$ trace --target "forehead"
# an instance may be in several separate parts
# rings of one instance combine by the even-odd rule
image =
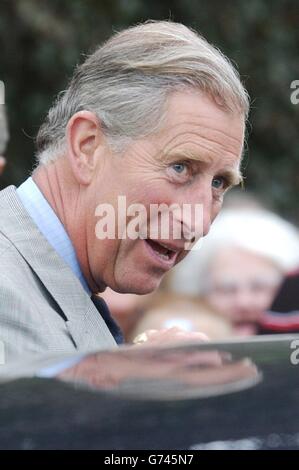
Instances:
[[[191,123],[187,119],[194,120],[194,124],[203,125],[207,124],[210,128],[219,129],[230,134],[232,121],[237,127],[236,131],[244,131],[244,118],[241,114],[232,112],[220,106],[213,100],[210,97],[199,91],[190,89],[185,91],[175,92],[170,95],[167,102],[166,119],[165,129],[174,126]]]
[[[243,149],[244,131],[244,117],[239,114],[229,112],[221,108],[208,97],[196,91],[173,93],[168,99],[165,121],[160,136],[164,146],[163,151],[165,157],[181,151],[184,152],[187,158],[200,159],[204,156],[212,159],[216,156],[236,160],[240,158]]]

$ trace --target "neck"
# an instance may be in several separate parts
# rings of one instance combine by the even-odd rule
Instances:
[[[88,258],[85,214],[83,210],[84,189],[81,185],[77,183],[65,158],[62,157],[48,165],[41,165],[35,170],[32,176],[33,180],[43,194],[61,222],[69,236],[75,250],[80,267],[90,289],[94,294],[104,290],[103,286],[98,286],[92,276],[89,265]]]
[[[61,166],[63,165],[61,161],[57,161],[46,166],[44,165],[38,167],[33,173],[32,178],[58,217],[68,233],[69,233],[68,226],[68,213],[72,205],[72,200],[68,197],[67,182],[62,176]]]

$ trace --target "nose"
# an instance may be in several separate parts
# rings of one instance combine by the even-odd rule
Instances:
[[[213,194],[212,182],[209,174],[205,177],[203,176],[197,187],[190,188],[187,196],[185,200],[181,202],[181,206],[189,208],[189,210],[183,210],[183,215],[181,222],[185,238],[193,242],[207,235],[210,229],[211,225],[221,208],[222,200],[216,201]]]
[[[211,200],[206,196],[203,202],[199,202],[198,199],[191,203],[182,205],[182,214],[181,223],[182,227],[183,235],[185,239],[191,241],[192,243],[206,235],[209,231],[211,224],[213,216],[212,215],[212,204]]]
[[[220,208],[216,211],[215,210],[211,183],[208,178],[204,185],[202,183],[200,188],[196,195],[197,204],[201,204],[201,231],[200,236],[203,237],[207,235],[210,229],[212,223],[218,212]],[[196,231],[196,226],[195,229]]]
[[[213,190],[212,183],[212,179],[209,174],[205,177],[201,178],[200,185],[198,189],[197,195],[197,199],[202,205],[202,236],[206,236],[210,229],[212,223],[216,217],[220,210],[222,206],[222,197],[216,199]]]
[[[208,233],[210,229],[212,222],[213,218],[212,214],[212,210],[211,205],[205,205],[203,208],[203,227],[202,225],[203,236],[206,236]]]

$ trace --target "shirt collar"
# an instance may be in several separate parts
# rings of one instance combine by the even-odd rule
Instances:
[[[31,177],[29,177],[17,190],[17,194],[25,208],[43,235],[54,249],[71,269],[80,281],[83,287],[89,295],[92,295],[84,277],[79,264],[74,247],[63,225],[46,199]]]

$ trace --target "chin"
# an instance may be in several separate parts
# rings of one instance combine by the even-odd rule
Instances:
[[[132,294],[143,295],[149,294],[156,290],[159,286],[162,280],[162,276],[159,279],[151,277],[151,278],[147,277],[143,279],[139,277],[139,278],[126,279],[122,279],[121,282],[117,283],[117,287],[113,289],[119,293],[128,294],[128,293]]]

